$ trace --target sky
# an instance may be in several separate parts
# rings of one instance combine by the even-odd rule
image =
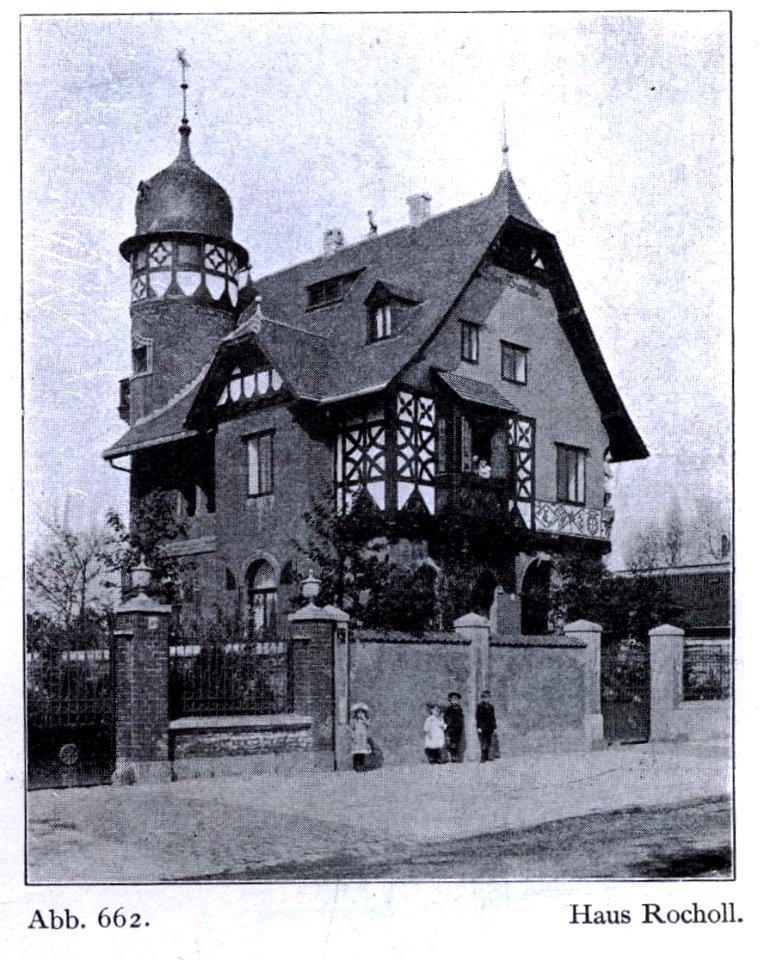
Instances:
[[[77,528],[100,522],[109,506],[127,510],[127,475],[111,469],[100,454],[127,429],[117,416],[118,380],[130,372],[129,270],[116,247],[133,232],[136,186],[174,160],[181,106],[176,49],[187,51],[192,152],[197,163],[227,189],[234,207],[234,237],[249,250],[254,277],[318,255],[324,229],[339,225],[350,243],[366,234],[370,207],[382,233],[407,222],[406,195],[427,190],[436,214],[490,192],[500,171],[503,112],[513,176],[535,218],[556,236],[614,380],[652,456],[618,467],[613,565],[621,565],[637,532],[679,503],[689,510],[701,498],[728,505],[731,483],[730,137],[728,21],[724,13],[536,14],[108,16],[26,17],[22,24],[23,274],[26,526],[29,546],[38,542],[46,519],[65,520]]]

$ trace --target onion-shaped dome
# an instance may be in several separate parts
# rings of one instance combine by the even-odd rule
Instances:
[[[135,208],[136,234],[124,242],[119,249],[127,259],[145,237],[158,234],[189,234],[228,242],[239,251],[241,262],[246,263],[246,252],[232,239],[233,211],[230,199],[225,189],[194,162],[189,145],[190,127],[184,122],[180,128],[181,142],[177,157],[170,165],[146,181],[139,183]]]
[[[233,222],[233,210],[228,194],[216,181],[197,166],[192,157],[189,146],[189,129],[182,126],[180,148],[177,158],[167,167],[140,185],[135,207],[137,234],[177,231],[200,233],[230,240]]]

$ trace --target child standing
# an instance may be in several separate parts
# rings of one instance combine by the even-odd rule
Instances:
[[[370,737],[370,714],[368,706],[364,703],[359,703],[350,708],[352,718],[350,723],[351,741],[351,747],[353,762],[353,769],[357,772],[364,771],[367,759],[372,753]]]
[[[436,704],[428,704],[429,713],[424,723],[425,745],[425,753],[429,764],[441,764],[442,752],[445,743],[445,723],[441,715],[440,707]]]

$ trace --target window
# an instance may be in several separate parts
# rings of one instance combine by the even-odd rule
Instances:
[[[374,308],[372,312],[370,328],[370,341],[377,341],[382,339],[389,338],[392,334],[392,306],[388,303]]]
[[[587,451],[581,448],[557,444],[557,495],[558,501],[578,504],[583,504],[585,500],[585,466]]]
[[[247,437],[248,463],[248,495],[254,497],[273,493],[273,432],[269,432]]]
[[[152,341],[144,338],[139,338],[133,341],[132,352],[133,376],[141,376],[152,372]]]
[[[527,348],[501,341],[501,373],[502,379],[513,383],[522,384],[527,384],[527,358],[528,352]]]
[[[271,633],[275,632],[277,608],[277,592],[276,575],[270,564],[265,561],[259,561],[251,566],[247,574],[248,630],[248,636],[250,640],[261,639]]]
[[[326,279],[310,285],[306,288],[307,292],[307,309],[312,310],[341,301],[348,290],[361,271],[355,272]]]
[[[462,360],[472,363],[477,363],[479,358],[479,325],[466,321],[462,321],[462,347],[461,352]]]

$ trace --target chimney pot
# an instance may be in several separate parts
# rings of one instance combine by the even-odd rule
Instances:
[[[344,238],[342,230],[338,228],[332,228],[325,231],[323,244],[324,246],[324,256],[331,256],[344,246]]]
[[[420,193],[409,196],[407,199],[409,210],[410,225],[418,226],[425,222],[430,216],[430,205],[432,198],[428,193]]]

